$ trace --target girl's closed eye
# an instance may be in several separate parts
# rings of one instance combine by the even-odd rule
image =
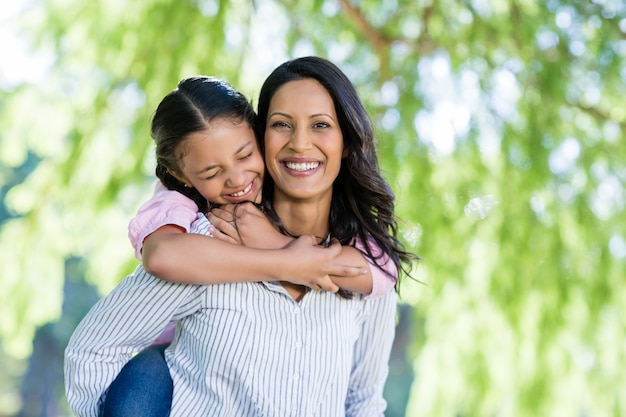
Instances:
[[[219,171],[217,171],[211,174],[206,177],[205,176],[205,180],[209,180],[215,178],[219,173]]]
[[[251,152],[246,155],[243,155],[245,156],[239,158],[239,160],[245,160],[250,158],[251,156],[252,158],[253,152]]]

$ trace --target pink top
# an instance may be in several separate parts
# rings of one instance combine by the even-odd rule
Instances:
[[[141,261],[141,252],[144,240],[150,234],[159,228],[166,225],[175,225],[179,226],[188,232],[192,222],[196,220],[198,209],[196,203],[182,194],[168,189],[158,180],[152,198],[143,204],[139,209],[136,216],[129,222],[128,231],[128,236],[135,251],[136,258]]]
[[[154,196],[140,207],[136,216],[130,221],[128,229],[128,236],[134,248],[137,259],[141,260],[141,252],[144,239],[157,229],[165,225],[176,225],[188,232],[192,222],[196,219],[198,210],[196,205],[193,201],[177,191],[169,190],[157,180]],[[383,271],[378,265],[367,258],[372,274],[372,292],[364,297],[367,299],[376,298],[381,296],[394,287],[396,281]],[[385,270],[393,277],[397,277],[397,269],[395,265],[386,255],[379,260]],[[380,255],[380,249],[372,239],[370,245],[374,256]],[[353,243],[357,249],[364,250],[364,245],[358,238]]]

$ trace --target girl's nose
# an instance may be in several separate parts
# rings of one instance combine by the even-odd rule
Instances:
[[[232,171],[228,182],[230,187],[234,188],[241,187],[245,186],[246,176],[245,172],[242,170],[238,169]]]

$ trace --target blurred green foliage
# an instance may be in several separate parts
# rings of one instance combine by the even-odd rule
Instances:
[[[404,242],[424,258],[414,274],[423,284],[405,279],[400,291],[411,321],[399,334],[409,341],[399,360],[412,364],[406,416],[626,416],[626,210],[626,105],[626,6],[620,0],[413,0],[239,0],[121,1],[43,0],[28,4],[16,19],[20,38],[38,59],[40,77],[17,81],[0,79],[0,191],[4,197],[0,233],[0,337],[7,364],[28,359],[36,328],[60,318],[67,259],[83,258],[86,281],[105,293],[136,265],[126,237],[126,223],[152,191],[154,160],[147,126],[158,101],[184,77],[200,73],[223,76],[255,101],[263,78],[277,65],[290,57],[314,54],[330,58],[351,76],[377,127],[382,168],[395,189]],[[0,406],[16,403],[6,375],[1,380]],[[10,366],[10,375],[23,372],[23,366]],[[404,411],[405,404],[390,404],[390,409]]]

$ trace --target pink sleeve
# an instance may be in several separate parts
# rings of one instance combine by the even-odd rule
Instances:
[[[129,222],[128,231],[128,236],[135,251],[135,255],[138,260],[141,260],[141,253],[144,241],[147,236],[159,228],[165,225],[174,225],[179,226],[188,232],[191,224],[197,218],[198,208],[194,201],[185,196],[179,192],[167,189],[160,181],[157,181],[154,194],[151,198],[140,207],[135,217]]]
[[[364,297],[366,299],[371,299],[380,297],[392,289],[395,285],[397,278],[397,267],[385,253],[381,258],[377,259],[376,262],[367,257],[366,258],[371,268],[372,280],[372,292]],[[370,248],[374,257],[379,256],[382,252],[374,240],[371,237],[369,240]],[[353,243],[356,248],[360,250],[365,251],[364,243],[360,239],[356,239]],[[382,268],[378,266],[382,264]]]
[[[151,346],[167,344],[169,345],[173,340],[175,335],[176,327],[176,322],[170,322],[156,339],[152,342]]]

